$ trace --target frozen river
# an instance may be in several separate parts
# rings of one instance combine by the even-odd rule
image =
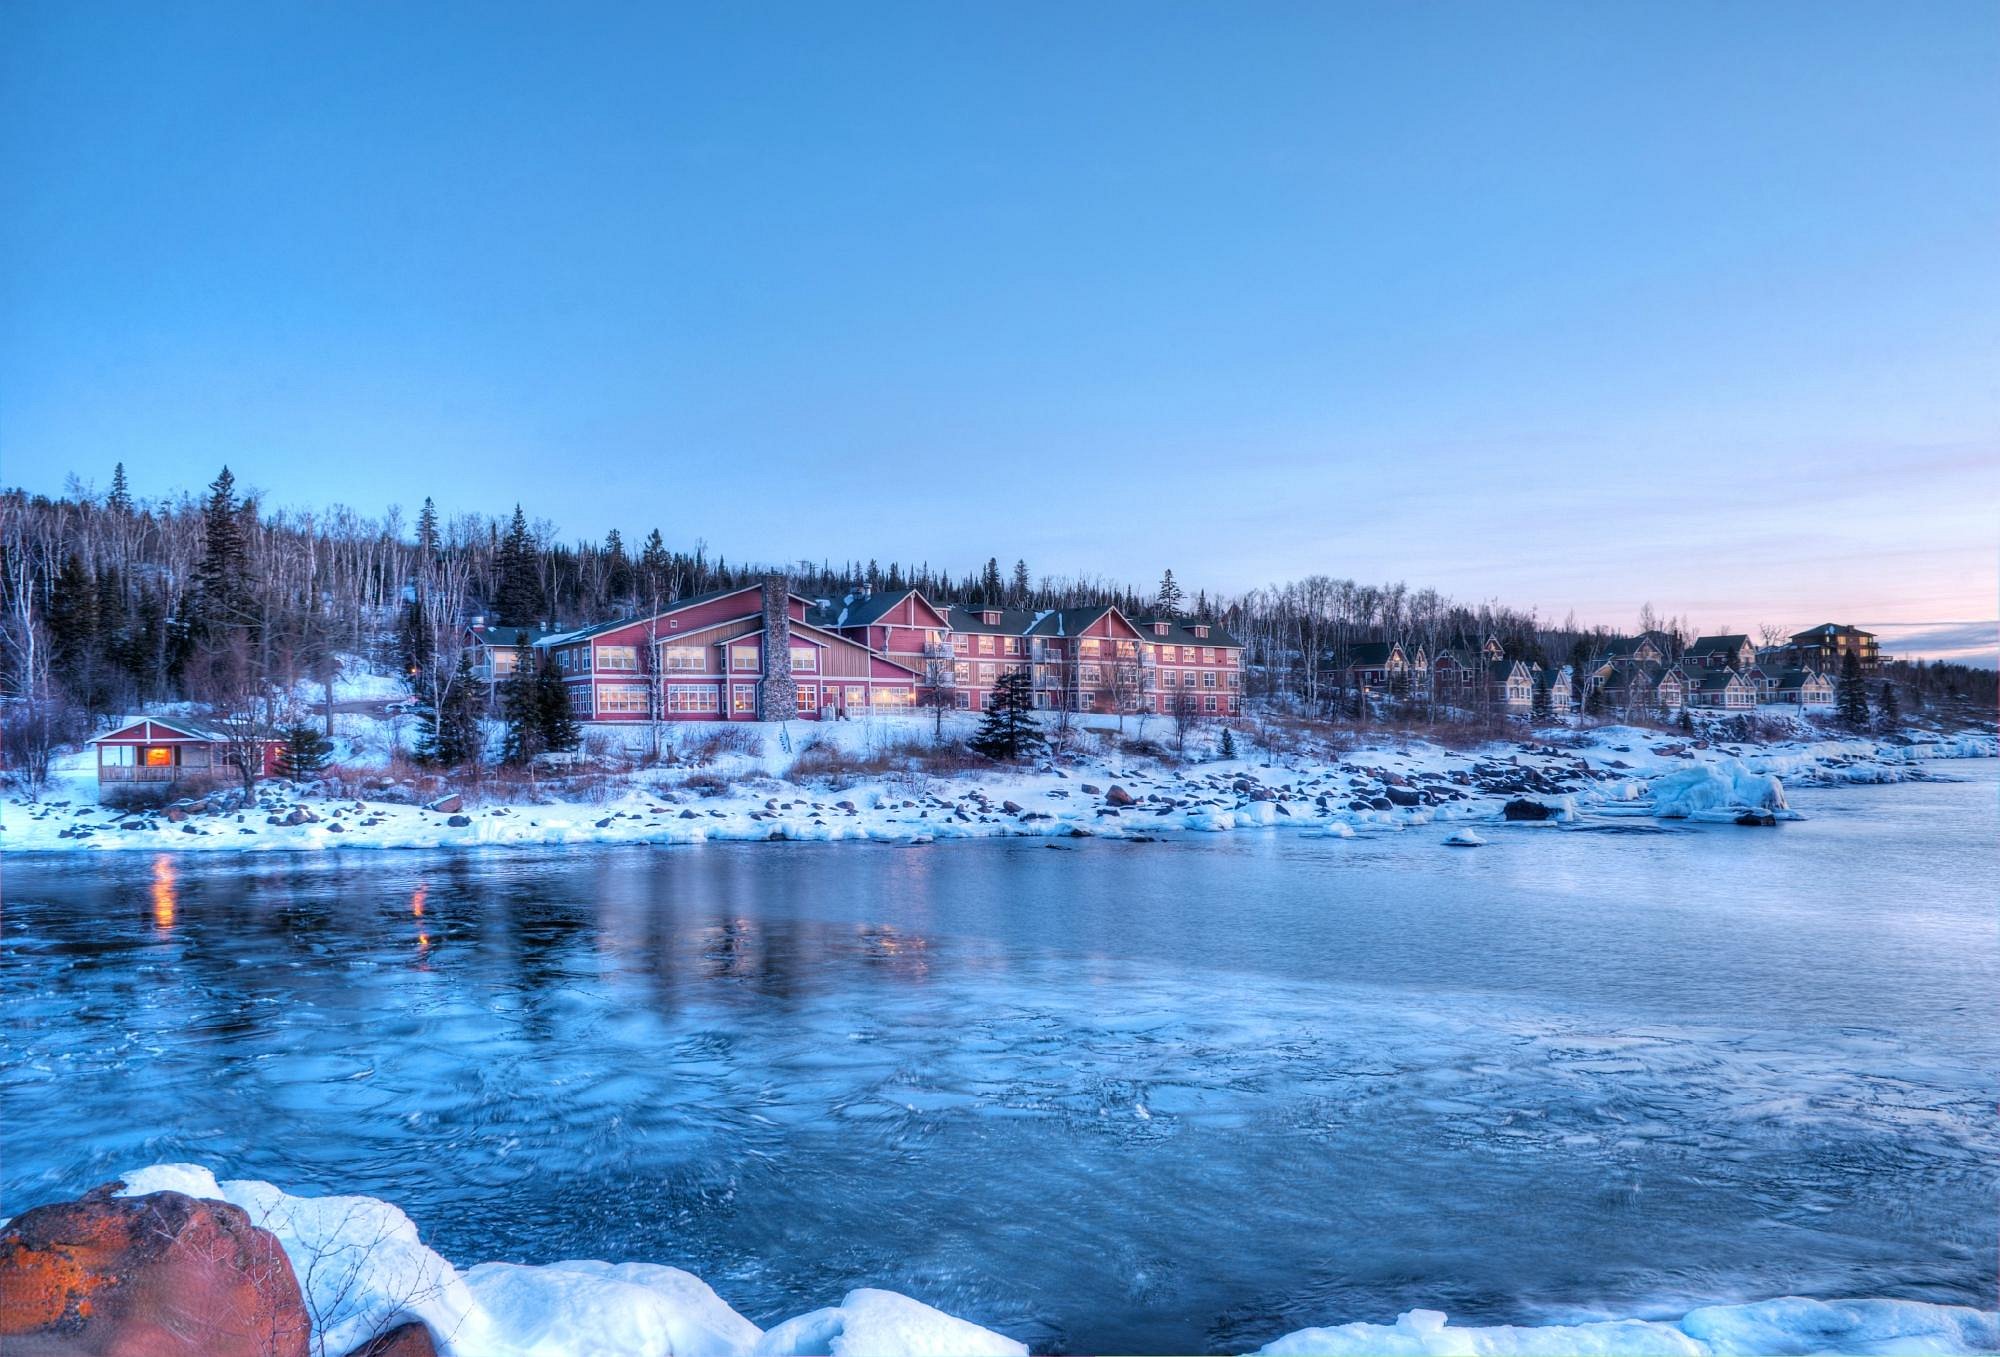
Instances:
[[[907,847],[783,845],[232,858],[10,857],[0,958],[0,1209],[15,1210],[147,1163],[187,1159],[303,1192],[363,1192],[397,1201],[452,1260],[644,1259],[687,1267],[759,1323],[802,1312],[860,1284],[887,1286],[1044,1347],[1107,1351],[1241,1350],[1295,1328],[1437,1306],[1461,1322],[1538,1322],[1780,1295],[1887,1295],[1990,1306],[2000,1195],[2000,901],[1995,764],[1940,764],[1955,781],[1792,793],[1805,823],[1641,833],[1493,830],[1489,848],[1445,850],[1435,829],[1351,842],[1252,832],[1160,843],[997,841]]]

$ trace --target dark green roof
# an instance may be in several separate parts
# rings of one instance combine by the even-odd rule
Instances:
[[[1150,615],[1128,619],[1150,640],[1159,643],[1240,648],[1242,644],[1218,625],[1210,623],[1208,637],[1202,637],[1195,634],[1192,627],[1203,624],[1197,619],[1168,618]],[[1164,635],[1155,635],[1154,626],[1161,622],[1167,623],[1170,630]]]

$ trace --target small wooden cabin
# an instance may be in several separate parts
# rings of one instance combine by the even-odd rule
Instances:
[[[85,742],[96,749],[99,786],[138,783],[171,783],[215,775],[234,776],[229,738],[189,722],[142,716]],[[283,741],[267,740],[263,742],[261,777],[275,774]]]

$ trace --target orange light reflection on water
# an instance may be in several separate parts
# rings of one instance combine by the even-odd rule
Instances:
[[[157,856],[153,865],[151,894],[154,926],[162,931],[171,931],[175,920],[176,904],[175,886],[176,878],[172,855],[162,854]]]

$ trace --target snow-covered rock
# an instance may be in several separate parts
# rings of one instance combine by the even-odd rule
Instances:
[[[893,1292],[859,1288],[848,1293],[839,1306],[814,1311],[782,1323],[765,1333],[755,1349],[757,1357],[906,1357],[1026,1357],[1026,1345]]]
[[[1762,1354],[1984,1354],[2000,1351],[2000,1313],[1918,1302],[1874,1299],[1829,1301],[1784,1298],[1757,1303],[1699,1308],[1677,1321],[1614,1320],[1569,1325],[1460,1327],[1451,1325],[1443,1313],[1426,1310],[1408,1311],[1392,1325],[1353,1323],[1295,1331],[1264,1346],[1258,1353],[1279,1357],[1601,1357],[1757,1357]]]
[[[1783,786],[1776,774],[1752,771],[1740,758],[1725,758],[1714,762],[1700,763],[1660,777],[1652,783],[1653,814],[1663,818],[1686,818],[1699,812],[1732,810],[1746,808],[1777,811],[1786,808]]]

